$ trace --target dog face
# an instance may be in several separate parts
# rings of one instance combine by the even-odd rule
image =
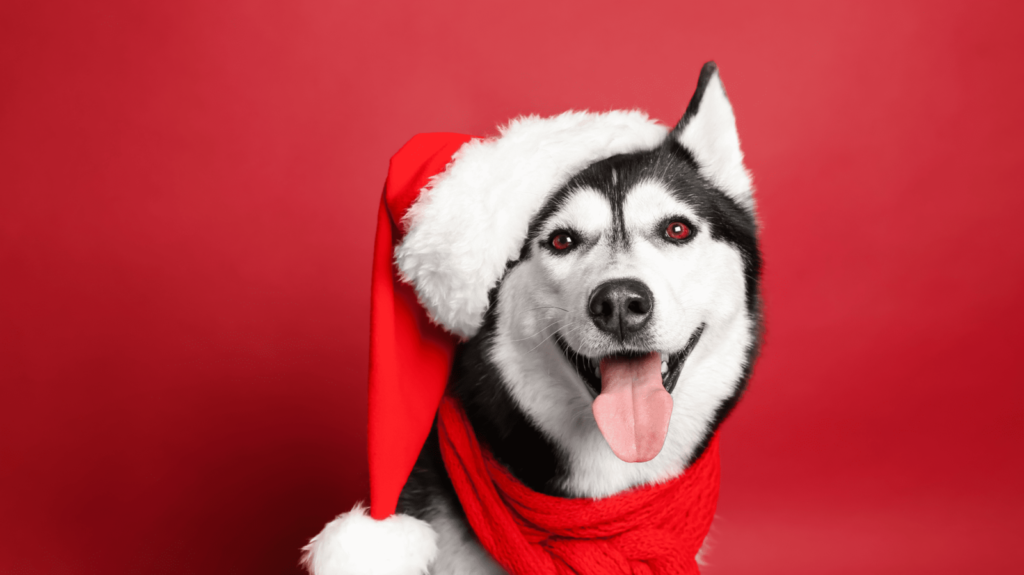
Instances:
[[[536,225],[528,259],[538,283],[535,290],[524,297],[534,300],[552,323],[557,322],[555,340],[594,396],[601,392],[600,361],[608,356],[634,356],[657,352],[665,389],[673,390],[684,360],[700,340],[707,325],[727,325],[743,313],[745,301],[745,274],[742,252],[723,240],[711,222],[721,222],[727,206],[714,206],[714,195],[707,192],[682,159],[662,150],[653,153],[613,158],[596,164],[572,180]],[[659,174],[675,174],[673,179]]]
[[[741,393],[757,350],[759,318],[758,280],[760,262],[748,175],[742,165],[731,109],[716,73],[703,81],[680,124],[657,149],[612,157],[588,166],[554,194],[534,219],[521,254],[497,288],[490,355],[516,403],[566,457],[569,469],[562,488],[580,496],[602,496],[678,473],[706,441]]]

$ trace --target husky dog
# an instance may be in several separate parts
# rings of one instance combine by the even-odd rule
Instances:
[[[448,388],[462,403],[478,437],[515,477],[533,490],[562,497],[602,497],[681,474],[699,456],[743,392],[759,347],[761,318],[759,288],[761,262],[750,177],[743,165],[733,112],[714,64],[706,64],[685,114],[661,144],[647,150],[604,158],[575,174],[534,217],[518,258],[510,263],[490,295],[482,329],[458,348]],[[439,535],[439,550],[432,573],[502,573],[501,568],[477,545],[442,463],[435,426],[402,493],[398,510],[429,522]]]

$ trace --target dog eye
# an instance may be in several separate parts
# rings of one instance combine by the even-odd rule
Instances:
[[[571,235],[564,232],[560,232],[552,235],[550,242],[551,247],[559,251],[564,251],[569,249],[574,246],[574,241]]]
[[[688,238],[692,233],[690,228],[685,223],[677,221],[673,221],[666,226],[665,235],[672,240],[682,240]]]

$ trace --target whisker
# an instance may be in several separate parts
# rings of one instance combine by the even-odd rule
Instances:
[[[532,309],[526,311],[534,311],[544,309],[557,309],[562,311],[568,313],[568,310],[565,309],[557,306],[539,306],[541,307],[530,308]]]
[[[558,333],[556,329],[554,331],[543,339],[534,347],[527,351],[528,354],[534,351]]]
[[[573,329],[564,333],[562,337],[567,336],[579,331],[587,326],[584,324],[580,324],[572,327]],[[582,357],[585,361],[587,356],[583,356],[580,352],[570,347],[569,348],[570,352],[572,352],[576,356],[572,359],[575,361]]]
[[[512,339],[511,342],[518,342],[527,340],[535,337],[541,334],[546,330],[558,324],[560,322],[565,320],[561,319],[558,319],[550,324],[540,329],[534,333],[530,335],[523,338],[517,339]]]
[[[534,351],[554,336],[558,334],[558,330],[554,330],[552,333],[539,342],[537,345],[530,349],[527,353]],[[579,329],[578,327],[573,330],[562,334],[564,336],[570,334]]]

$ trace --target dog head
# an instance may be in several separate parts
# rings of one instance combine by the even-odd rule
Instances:
[[[573,495],[601,496],[679,473],[701,450],[743,390],[758,348],[760,263],[751,179],[743,164],[732,108],[714,63],[705,65],[687,110],[673,130],[666,130],[639,112],[569,113],[549,119],[527,118],[510,123],[500,138],[467,142],[406,217],[407,235],[395,252],[398,268],[434,321],[466,340],[461,379],[472,383],[476,397],[506,397],[559,452],[560,489]]]
[[[493,308],[491,359],[497,364],[513,397],[541,430],[569,457],[568,490],[582,494],[602,495],[679,470],[707,439],[741,392],[757,349],[760,322],[758,288],[760,265],[750,178],[743,165],[732,110],[714,65],[704,70],[696,93],[678,126],[654,149],[609,157],[586,167],[554,194],[534,218],[520,256],[499,284]]]

